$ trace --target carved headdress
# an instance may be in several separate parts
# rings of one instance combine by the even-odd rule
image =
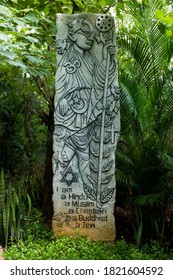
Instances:
[[[74,35],[77,31],[82,30],[83,30],[87,27],[88,27],[88,31],[91,32],[93,31],[92,25],[86,20],[84,19],[78,19],[76,20],[71,21],[68,25],[69,29],[69,30],[68,34],[70,35]]]

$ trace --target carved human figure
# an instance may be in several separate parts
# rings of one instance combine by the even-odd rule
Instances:
[[[56,94],[57,98],[55,101],[55,135],[57,135],[57,141],[63,143],[61,154],[58,155],[58,161],[63,168],[62,179],[66,178],[65,180],[71,185],[73,181],[79,179],[76,170],[78,170],[82,180],[85,185],[91,186],[91,182],[89,181],[90,171],[89,156],[90,158],[90,143],[95,129],[96,123],[103,110],[103,97],[106,75],[107,58],[109,52],[110,62],[108,75],[109,75],[107,94],[109,102],[107,103],[109,114],[111,116],[111,105],[115,99],[112,92],[114,87],[114,84],[116,64],[114,58],[115,49],[112,43],[104,44],[100,61],[92,52],[93,44],[101,44],[97,42],[94,29],[90,22],[84,19],[72,20],[68,25],[68,34],[62,44],[63,48],[61,50],[62,54],[62,58],[58,66],[56,74]]]

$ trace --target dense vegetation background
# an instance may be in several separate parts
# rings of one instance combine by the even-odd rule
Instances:
[[[118,239],[124,238],[129,242],[135,243],[139,247],[154,240],[163,248],[173,247],[173,78],[173,8],[172,1],[162,0],[136,0],[132,1],[124,0],[68,0],[64,1],[58,0],[0,0],[0,137],[0,241],[1,245],[7,245],[11,238],[15,241],[26,238],[27,217],[32,218],[32,209],[36,208],[41,210],[46,221],[50,221],[52,216],[52,137],[54,126],[53,120],[54,100],[54,78],[56,67],[56,13],[79,13],[83,12],[102,13],[113,13],[116,21],[116,38],[119,73],[119,82],[121,94],[121,134],[116,156],[117,197],[115,211]]]

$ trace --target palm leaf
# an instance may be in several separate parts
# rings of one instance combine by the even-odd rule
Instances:
[[[158,118],[157,123],[156,130],[159,134],[163,140],[172,125],[173,121],[173,87],[172,83],[169,87],[169,85],[167,85],[167,89],[168,93],[164,91],[164,93],[163,97],[160,102],[159,107],[157,118]]]
[[[2,211],[4,207],[5,203],[5,179],[3,170],[2,169],[0,176],[0,211]]]
[[[5,239],[5,244],[6,246],[8,242],[9,232],[9,228],[10,212],[10,200],[11,194],[10,190],[7,190],[6,197],[6,199],[4,207],[2,211],[3,217],[3,228]]]
[[[158,155],[158,157],[161,163],[162,163],[162,167],[166,169],[167,170],[172,170],[173,172],[173,156],[169,156],[171,155],[164,153],[160,153],[162,154]]]
[[[164,205],[163,198],[162,194],[160,193],[155,193],[151,194],[141,195],[134,199],[133,203],[135,206],[142,207],[154,207],[152,206],[158,207],[162,207]]]
[[[142,213],[141,209],[136,207],[135,210],[135,214],[137,226],[135,227],[134,225],[134,233],[135,237],[136,245],[139,247],[141,243],[143,230],[143,224]]]
[[[124,185],[129,186],[135,188],[139,187],[137,185],[132,179],[130,175],[124,174],[126,173],[118,169],[116,169],[116,179],[117,183],[121,184],[119,185]]]

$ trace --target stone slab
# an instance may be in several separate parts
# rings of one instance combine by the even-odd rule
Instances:
[[[55,86],[56,90],[55,99],[55,110],[54,117],[55,123],[54,138],[53,173],[54,171],[53,186],[53,199],[54,213],[52,221],[52,226],[53,230],[58,236],[63,235],[72,236],[77,233],[88,236],[95,240],[113,241],[116,237],[114,215],[114,208],[116,189],[115,166],[115,152],[119,135],[120,127],[119,93],[116,57],[115,36],[115,27],[114,20],[111,16],[103,14],[77,14],[71,15],[57,14],[57,69],[55,79]]]

